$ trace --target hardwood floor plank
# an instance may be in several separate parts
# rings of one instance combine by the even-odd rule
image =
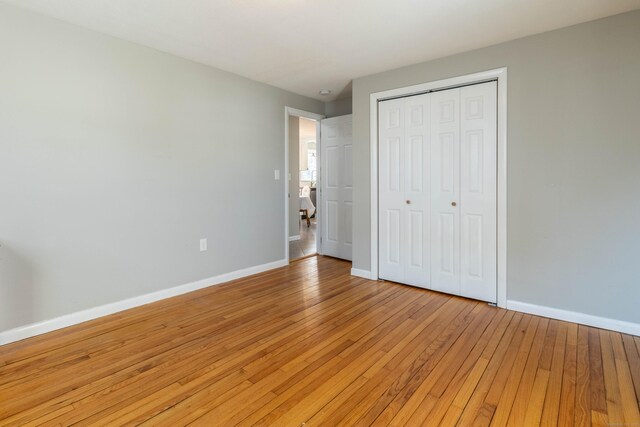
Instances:
[[[532,352],[535,352],[538,346],[533,347],[536,343],[536,337],[540,340],[545,336],[548,319],[542,319],[534,318],[529,326],[527,333],[519,350],[514,364],[510,372],[505,385],[501,391],[500,400],[496,402],[496,409],[491,420],[491,426],[503,426],[507,424],[525,368],[527,360]]]
[[[457,358],[463,362],[462,364],[451,361],[443,361],[438,366],[444,366],[448,368],[440,371],[438,380],[428,393],[437,398],[437,402],[423,420],[422,425],[442,423],[449,426],[451,422],[443,422],[442,420],[450,409],[456,407],[460,413],[480,380],[489,362],[490,355],[494,353],[511,319],[513,314],[500,310],[494,317],[491,323],[485,330],[469,353],[464,347],[457,351]],[[396,414],[391,423],[399,421]],[[406,406],[403,405],[397,412]],[[428,384],[425,380],[422,384]],[[455,375],[450,375],[455,371]],[[455,416],[451,413],[450,417]]]
[[[482,305],[478,307],[478,320],[467,319],[467,325],[462,332],[451,344],[445,344],[439,351],[443,356],[432,355],[420,368],[405,371],[407,380],[402,382],[402,375],[384,392],[384,397],[377,400],[376,405],[372,406],[366,414],[357,422],[361,425],[387,425],[404,405],[422,385],[426,385],[423,391],[431,392],[445,373],[454,374],[475,344],[473,337],[481,337],[489,324],[497,314],[497,310],[495,310]],[[448,380],[444,382],[434,394],[442,394],[441,388],[446,387]],[[451,380],[450,375],[446,379]]]
[[[581,325],[578,328],[577,354],[576,367],[576,393],[575,402],[574,425],[579,426],[591,426],[590,388],[590,370],[589,347],[589,328]]]
[[[640,424],[640,338],[490,307],[483,303],[387,282],[350,277],[350,263],[320,256],[303,259],[285,267],[143,306],[5,346],[0,347],[0,426],[59,425],[242,425],[302,425],[408,425],[583,425]]]
[[[617,381],[617,374],[611,339],[611,334],[609,331],[599,330],[602,356],[604,380],[606,395],[607,414],[609,423],[622,426],[625,422],[622,404],[622,399],[620,391],[620,386]]]
[[[489,363],[478,384],[468,400],[464,401],[458,401],[457,405],[462,409],[457,419],[457,423],[461,425],[468,425],[476,416],[479,412],[486,397],[499,371],[503,369],[503,363],[508,351],[512,346],[517,347],[521,334],[518,334],[520,323],[523,317],[522,313],[515,313],[507,329],[495,351],[491,354],[483,354],[482,359],[490,359]],[[409,408],[409,412],[416,409]]]
[[[607,407],[604,380],[601,346],[601,342],[599,330],[591,328],[589,330],[589,341],[590,393],[590,405],[592,412],[592,416],[594,413],[607,414]]]
[[[389,375],[381,375],[386,379],[392,378],[396,385],[406,380],[412,376],[412,372],[430,355],[434,361],[455,339],[466,327],[465,319],[469,313],[470,306],[459,311],[457,316],[452,322],[442,322],[445,329],[431,343],[424,351],[419,352],[420,348],[410,348],[415,357],[410,358],[404,357],[404,353],[398,352],[396,357],[392,358],[385,366],[391,372],[397,372],[397,376]],[[305,421],[309,419],[323,406],[329,402],[324,400],[329,396],[324,388],[320,388],[285,414],[279,422],[285,425],[298,422],[298,420]],[[335,390],[341,390],[347,387],[350,382],[356,379],[358,375],[363,375],[373,364],[365,366],[358,358],[348,365],[346,374],[337,379],[328,382],[329,387],[334,387]],[[361,403],[349,412],[349,416],[340,423],[349,425],[357,421],[357,417],[365,408]],[[394,353],[402,348],[402,344],[391,347]],[[360,407],[360,411],[355,409]],[[478,306],[474,305],[474,309]],[[368,399],[365,403],[369,403]]]
[[[309,365],[301,362],[311,354],[315,352],[315,348],[305,349],[306,351],[289,360],[276,371],[256,382],[250,393],[240,394],[210,412],[211,408],[201,407],[197,411],[190,413],[189,417],[196,419],[204,416],[203,423],[207,418],[219,416],[223,413],[230,417],[235,415],[227,410],[230,407],[238,410],[247,399],[262,393],[268,393],[274,388],[286,381],[289,375],[294,375],[300,370],[309,369]],[[387,335],[396,328],[403,319],[402,310],[412,303],[414,297],[400,301],[399,306],[395,307],[395,311],[390,312],[382,319],[383,323],[362,322],[369,332],[365,340],[358,344],[363,352],[368,350],[375,344],[380,345],[379,339]],[[312,375],[307,376],[303,382],[299,382],[295,386],[305,386],[307,382],[324,372],[317,368]],[[343,360],[336,357],[324,368],[332,372],[337,369],[335,365]],[[194,395],[188,399],[179,403],[176,407],[187,405],[193,400],[200,398],[200,395]],[[350,340],[349,333],[351,329],[340,331],[338,336],[345,340]],[[375,312],[366,314],[370,319],[375,318]],[[354,330],[358,329],[359,323],[355,323],[350,327]],[[340,340],[327,340],[337,346]],[[248,412],[252,407],[245,408]],[[207,411],[212,413],[207,415]]]
[[[627,358],[635,390],[638,406],[640,406],[640,354],[637,349],[635,345],[633,337],[629,335],[623,334],[622,337]]]
[[[201,390],[203,390],[212,382],[218,381],[219,378],[223,378],[225,374],[229,369],[223,364],[213,369],[211,369],[198,375],[193,375],[180,381],[189,392],[179,394],[176,396],[169,395],[164,397],[171,400],[170,405],[174,406],[179,403],[183,405],[190,405],[194,399],[204,395],[210,396],[210,394],[202,394],[195,395]],[[232,357],[227,364],[231,363],[234,369],[241,369],[245,374],[246,379],[252,380],[242,366],[246,363],[251,363],[256,360],[252,353],[245,352],[242,358],[239,361]],[[264,362],[264,358],[268,356],[274,352],[264,354],[264,350],[256,353]],[[185,398],[190,398],[189,402],[181,403]],[[302,345],[298,347],[306,350],[306,346]],[[302,359],[303,356],[299,356],[295,359]],[[335,341],[336,345],[340,344],[340,341]],[[299,365],[303,367],[306,365]]]
[[[490,361],[482,356],[473,367],[469,374],[465,379],[464,383],[461,385],[451,403],[447,406],[441,401],[436,402],[436,404],[428,406],[435,406],[442,403],[442,410],[446,412],[439,421],[439,425],[446,426],[451,426],[456,424],[473,393],[486,370]],[[407,421],[400,417],[400,411],[392,421],[391,425],[406,425]],[[422,425],[429,420],[424,416]],[[437,413],[438,409],[436,406],[433,411]],[[429,398],[434,398],[430,394]]]
[[[615,362],[618,382],[621,396],[621,400],[625,421],[629,425],[640,425],[640,412],[637,405],[637,401],[636,392],[634,388],[630,367],[620,334],[614,332],[610,332],[610,336],[613,348]]]
[[[547,332],[549,324],[549,319],[547,321],[539,325],[538,331],[526,362],[521,380],[517,390],[507,424],[510,426],[519,426],[524,425],[524,419],[527,413],[527,407],[530,402],[536,379],[537,379],[539,388],[544,385],[543,389],[538,391],[542,392],[542,400],[544,400],[544,394],[548,380],[548,374],[545,374],[546,369],[538,370],[539,363],[546,363],[540,360],[541,355],[543,354],[544,344],[549,342],[545,338],[551,336]],[[536,395],[536,400],[540,397]]]
[[[319,411],[308,421],[308,425],[322,425],[324,421],[333,424],[340,424],[345,417],[355,415],[354,407],[377,390],[384,390],[394,379],[393,370],[398,368],[398,364],[392,362],[396,360],[414,360],[418,353],[431,350],[438,334],[444,330],[449,323],[448,319],[452,320],[456,315],[460,315],[459,308],[453,299],[448,304],[442,307],[441,312],[425,313],[418,317],[412,317],[420,326],[393,347],[387,348],[378,360],[361,378],[365,380],[359,388],[354,388],[350,385],[341,392],[328,404]],[[329,409],[336,406],[338,402],[349,400],[350,405],[335,409]],[[326,414],[330,414],[330,420],[325,420]],[[365,410],[364,405],[358,414]]]
[[[281,422],[286,425],[287,418],[293,419],[295,423],[301,422],[307,419],[307,413],[315,410],[318,401],[332,395],[344,384],[349,384],[364,372],[375,360],[381,349],[387,342],[400,339],[404,333],[402,325],[406,320],[398,325],[394,324],[388,329],[381,328],[377,334],[356,343],[359,349],[357,357],[344,359],[338,356],[334,359],[335,363],[327,372],[315,370],[313,375],[324,375],[330,379],[317,387],[315,383],[306,388],[305,393],[295,395],[295,403],[292,408],[285,412],[287,405],[279,410],[270,411],[269,416],[258,421],[255,425],[268,425],[284,416],[285,420]],[[237,409],[232,402],[208,412],[198,419],[198,424],[204,425],[216,422],[225,422],[227,414],[221,413],[220,409],[226,406],[233,406],[232,411]],[[262,385],[267,389],[273,387],[275,378],[266,378]],[[304,411],[304,415],[297,411],[298,410]]]
[[[564,361],[565,357],[568,326],[564,321],[558,324],[552,359],[550,369],[550,376],[541,419],[541,425],[546,426],[554,426],[557,424],[561,395],[564,371]]]
[[[540,424],[547,389],[549,381],[550,371],[543,369],[538,369],[534,381],[529,401],[527,406],[525,415],[521,417],[523,422],[521,425],[534,426]]]
[[[577,344],[578,324],[569,324],[568,327],[565,354],[565,361],[563,373],[563,378],[560,405],[558,413],[558,426],[572,426],[574,421],[576,389],[576,376]]]

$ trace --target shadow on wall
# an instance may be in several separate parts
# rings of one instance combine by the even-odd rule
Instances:
[[[351,98],[353,90],[353,81],[350,81],[338,94],[335,100],[339,100],[345,98]]]
[[[34,322],[33,273],[32,267],[27,260],[18,253],[10,248],[4,243],[0,241],[0,331],[4,331],[16,327],[16,325],[26,325]]]

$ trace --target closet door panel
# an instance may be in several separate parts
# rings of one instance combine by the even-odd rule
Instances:
[[[460,195],[460,89],[452,89],[429,94],[430,99],[431,173],[431,234],[433,241],[431,249],[431,289],[456,294],[460,294],[460,217],[459,213]]]
[[[404,175],[405,183],[405,234],[403,238],[406,256],[403,282],[426,288],[430,287],[430,262],[431,236],[430,223],[430,155],[431,151],[429,129],[430,108],[428,94],[405,98],[405,171]]]
[[[405,212],[404,189],[405,185],[404,172],[405,155],[404,144],[405,134],[404,111],[404,99],[398,99],[379,103],[379,252],[379,278],[404,283],[404,260]]]
[[[496,128],[497,120],[497,82],[490,82],[461,88],[461,147],[460,172],[461,258],[461,294],[468,297],[496,303],[497,279],[497,138]]]

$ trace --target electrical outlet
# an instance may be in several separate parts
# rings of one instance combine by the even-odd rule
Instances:
[[[204,239],[200,239],[200,252],[207,251],[207,240],[206,238]]]

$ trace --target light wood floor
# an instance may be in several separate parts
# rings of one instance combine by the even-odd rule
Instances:
[[[309,257],[288,267],[149,305],[0,348],[0,425],[72,425],[183,425],[191,423],[208,426],[245,425],[317,426],[360,425],[556,425],[640,425],[638,398],[640,393],[640,338],[494,308],[486,304],[390,283],[369,281],[348,276],[350,264],[328,258]]]
[[[317,219],[313,217],[310,221],[310,226],[307,226],[306,220],[301,220],[299,224],[299,233],[301,239],[289,242],[289,259],[294,260],[308,256],[313,255],[317,253],[316,245],[316,241]]]

